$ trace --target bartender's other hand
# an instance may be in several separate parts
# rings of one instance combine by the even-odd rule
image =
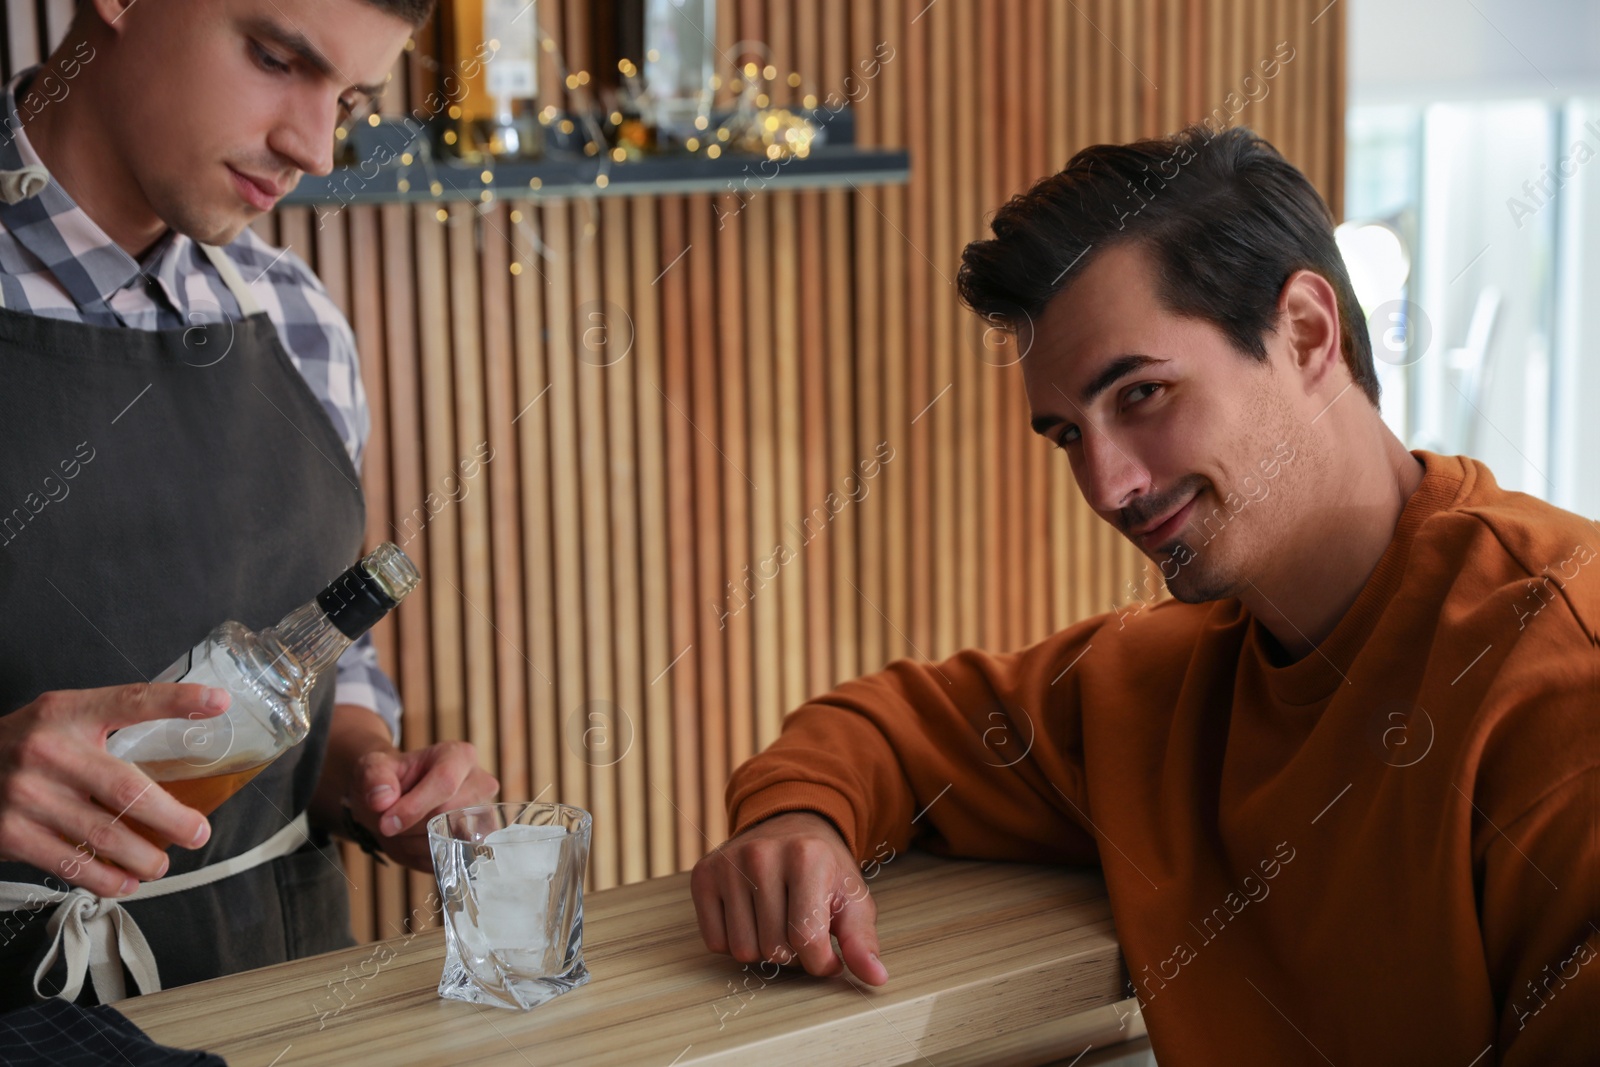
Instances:
[[[165,874],[169,863],[165,852],[137,834],[128,824],[132,819],[174,844],[195,849],[211,836],[206,816],[178,801],[134,766],[106,753],[106,739],[113,730],[141,722],[166,718],[211,718],[225,710],[230,700],[227,691],[193,684],[132,684],[98,689],[48,692],[0,720],[0,860],[25,862],[52,876],[51,887],[65,882],[104,897],[127,895],[137,889],[140,879],[153,880]]]
[[[769,961],[784,965],[798,960],[813,976],[835,976],[847,968],[868,984],[883,985],[889,976],[878,956],[875,903],[845,842],[829,820],[811,812],[789,812],[763,820],[723,844],[695,865],[690,885],[702,937],[710,951],[729,954],[742,963]],[[829,934],[837,938],[843,962],[833,950]]]
[[[380,751],[366,753],[359,761],[349,795],[353,817],[376,833],[385,853],[414,870],[432,871],[432,864],[426,832],[426,821],[435,814],[491,801],[500,788],[496,778],[481,768],[474,745],[461,741],[445,741],[414,752]]]

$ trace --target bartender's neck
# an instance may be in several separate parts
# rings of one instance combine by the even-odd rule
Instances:
[[[19,102],[49,76],[68,89],[59,99],[51,99],[31,117],[24,117],[22,135],[59,186],[117,244],[138,261],[169,229],[150,204],[117,149],[110,125],[116,121],[115,102],[105,99],[110,88],[93,60],[76,65],[73,78],[66,78],[58,63],[86,39],[101,55],[112,42],[93,39],[96,31],[82,29],[90,20],[76,19],[67,38],[16,93]]]

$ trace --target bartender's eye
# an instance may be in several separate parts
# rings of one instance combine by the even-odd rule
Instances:
[[[1124,399],[1130,399],[1137,390],[1144,389],[1151,389],[1158,390],[1162,387],[1159,383],[1149,382],[1145,382],[1132,387],[1124,394]],[[1145,398],[1145,397],[1134,398],[1134,403]]]
[[[250,43],[250,48],[257,64],[266,70],[275,73],[286,73],[290,72],[290,66],[278,58],[253,39]]]

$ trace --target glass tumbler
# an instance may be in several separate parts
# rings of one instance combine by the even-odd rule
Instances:
[[[589,981],[589,974],[582,959],[583,889],[593,820],[587,811],[560,803],[497,803],[460,809],[433,816],[426,827],[445,920],[446,960],[438,990],[440,997],[527,1010]]]

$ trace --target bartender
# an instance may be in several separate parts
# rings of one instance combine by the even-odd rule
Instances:
[[[0,1010],[52,995],[91,1004],[351,945],[347,878],[329,833],[343,833],[413,869],[430,870],[424,825],[430,814],[491,799],[499,786],[466,743],[399,751],[399,701],[364,637],[314,691],[312,733],[207,818],[104,750],[109,732],[147,719],[218,714],[228,694],[148,681],[225,618],[257,629],[307,600],[360,555],[366,521],[358,471],[369,422],[352,331],[297,249],[273,249],[248,227],[307,174],[330,173],[336,128],[368,112],[412,32],[431,15],[432,0],[81,0],[65,39],[43,65],[18,73],[6,87],[0,143],[0,767]],[[171,847],[153,846],[129,825],[145,826]]]

